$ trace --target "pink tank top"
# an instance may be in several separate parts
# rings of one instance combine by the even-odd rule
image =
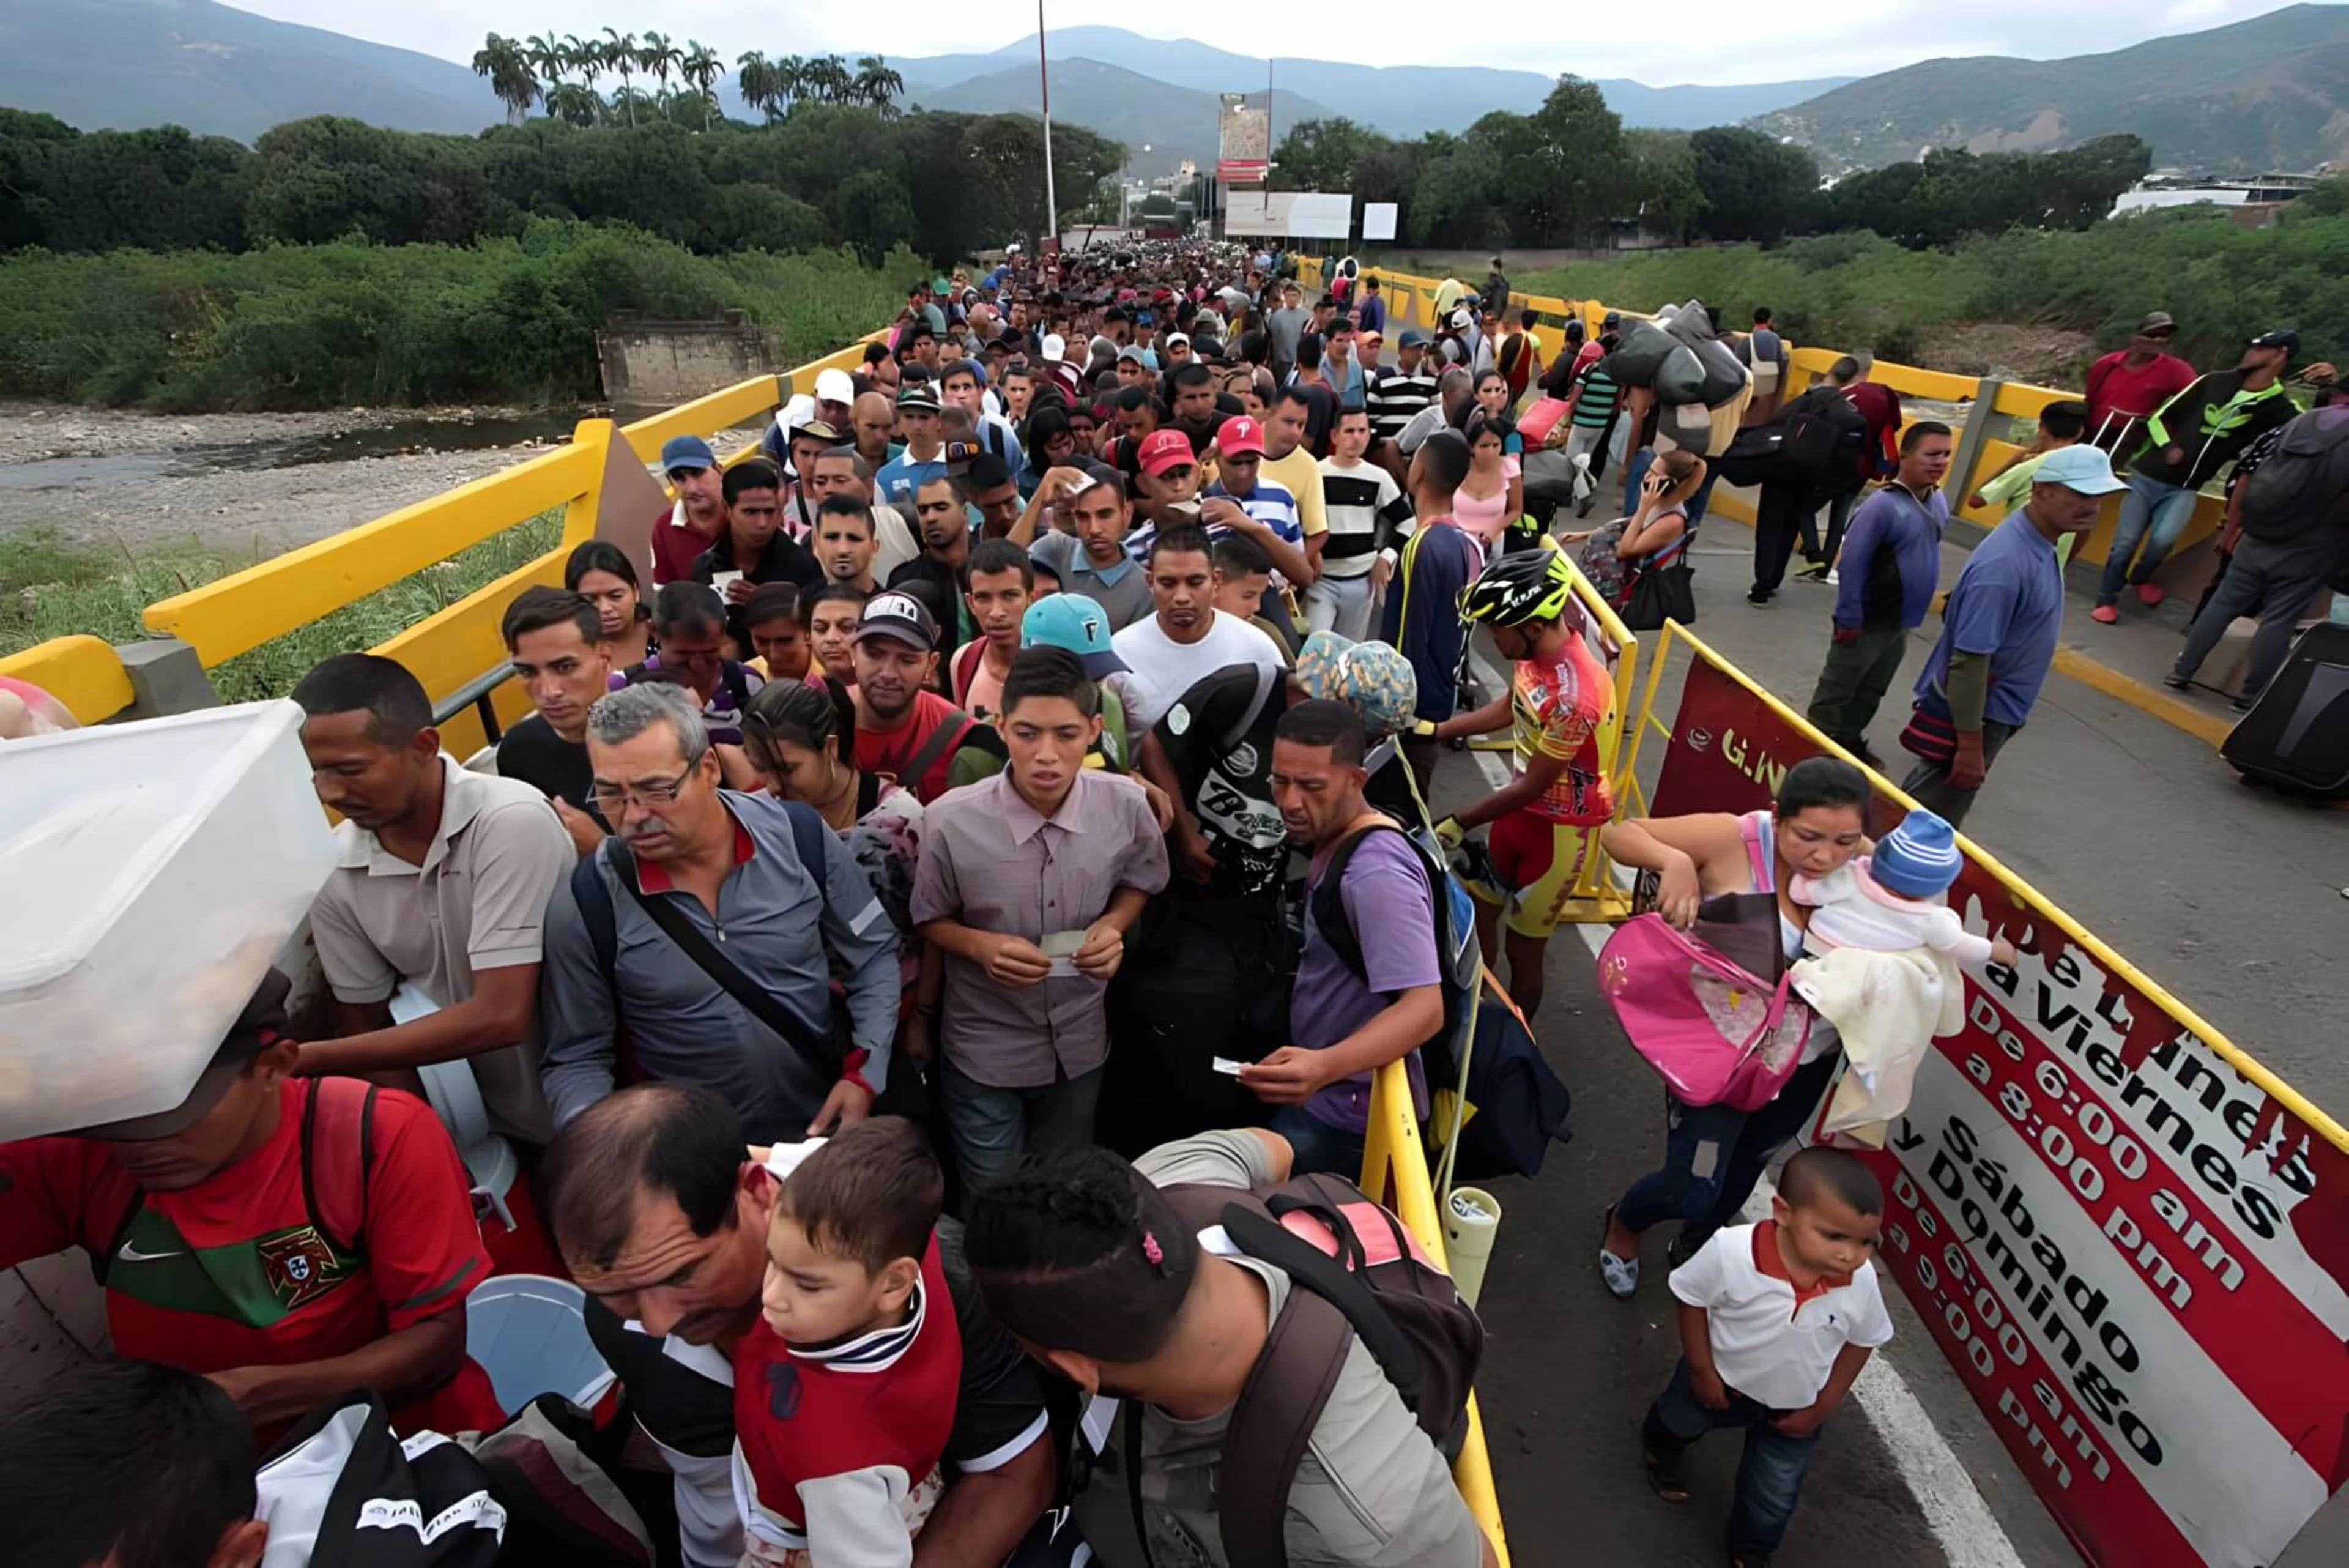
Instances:
[[[1506,527],[1507,490],[1506,486],[1488,498],[1478,499],[1464,489],[1456,490],[1454,496],[1453,518],[1460,528],[1478,540],[1489,556],[1499,542]]]

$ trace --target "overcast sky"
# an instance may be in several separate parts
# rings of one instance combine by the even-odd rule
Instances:
[[[1188,21],[1106,0],[1049,0],[1048,26],[1116,25],[1150,36],[1194,37],[1244,55],[1281,55],[1373,64],[1485,65],[1597,77],[1631,77],[1653,86],[1761,81],[1867,74],[1940,56],[2010,55],[2048,58],[2114,49],[2162,34],[2195,31],[2280,8],[2285,0],[2075,0],[2061,5],[1957,7],[1909,0],[1795,7],[1732,0],[1693,0],[1649,13],[1656,23],[1645,38],[1578,26],[1562,11],[1552,27],[1515,20],[1545,13],[1465,11],[1457,29],[1433,29],[1423,0],[1354,0],[1340,11],[1343,26],[1320,26],[1311,10],[1289,9],[1286,36],[1235,43],[1227,7]],[[468,62],[486,32],[593,34],[605,25],[703,40],[728,60],[753,47],[771,54],[883,53],[894,57],[992,51],[1032,33],[1024,9],[905,0],[885,9],[790,5],[761,0],[604,0],[603,5],[550,5],[544,0],[409,0],[378,7],[351,6],[347,0],[233,0],[242,9]],[[1218,91],[1236,84],[1183,83]],[[1495,15],[1509,36],[1493,36]]]

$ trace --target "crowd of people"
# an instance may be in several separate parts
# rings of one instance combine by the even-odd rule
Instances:
[[[1495,262],[1481,293],[1447,284],[1432,331],[1396,330],[1377,279],[1344,274],[1311,302],[1279,257],[1184,242],[1002,265],[921,285],[857,370],[825,369],[747,456],[679,435],[659,453],[671,495],[642,555],[597,540],[506,609],[503,641],[532,711],[480,759],[448,756],[416,676],[372,654],[326,659],[293,692],[336,863],[312,911],[316,994],[270,975],[177,1110],[0,1147],[0,1264],[81,1245],[98,1261],[118,1354],[179,1370],[149,1389],[190,1440],[264,1449],[339,1392],[375,1389],[400,1431],[488,1432],[508,1417],[464,1337],[466,1295],[494,1272],[563,1275],[585,1290],[587,1329],[666,1488],[636,1491],[667,1562],[932,1565],[1263,1561],[1265,1531],[1291,1563],[1476,1566],[1495,1555],[1450,1478],[1444,1423],[1407,1403],[1355,1317],[1319,1322],[1341,1336],[1327,1398],[1242,1422],[1242,1393],[1329,1287],[1193,1211],[1361,1171],[1374,1074],[1400,1061],[1427,1116],[1423,1051],[1445,1029],[1445,861],[1475,898],[1477,940],[1519,1014],[1539,1016],[1547,945],[1597,857],[1653,875],[1652,908],[1684,928],[1719,894],[1775,898],[1785,963],[1874,945],[1852,877],[1947,948],[1948,832],[2031,707],[2053,651],[2064,556],[2120,481],[2095,438],[2140,424],[2157,445],[2128,483],[2157,564],[2170,502],[2266,430],[2287,346],[2262,338],[2240,373],[2155,393],[2134,358],[2044,419],[2041,444],[1983,489],[2020,504],[1966,566],[1917,694],[1909,791],[1934,811],[1870,846],[1866,776],[1826,757],[1790,769],[1774,811],[1617,821],[1615,689],[1566,562],[1627,613],[1678,570],[1743,427],[1826,458],[1762,483],[1754,600],[1777,593],[1795,544],[1837,594],[1812,720],[1856,753],[1934,592],[1952,438],[1845,360],[1822,385],[1782,403],[1789,348],[1764,310],[1729,344],[1735,390],[1691,412],[1627,369],[1622,321],[1545,328]],[[1834,1075],[1845,1047],[1821,1015],[1780,1093],[1759,1110],[1674,1105],[1663,1168],[1609,1209],[1599,1269],[1610,1292],[1637,1291],[1640,1232],[1671,1217],[1683,1359],[1640,1437],[1655,1491],[1685,1499],[1684,1449],[1713,1427],[1746,1431],[1726,1560],[1756,1568],[1777,1549],[1821,1427],[1889,1330],[1869,1263],[1884,1201],[1865,1164],[1824,1147],[1789,1163],[1767,1222],[1737,1214]],[[0,1420],[0,1472],[24,1463],[32,1498],[107,1484],[91,1431],[138,1408],[113,1366]],[[124,1553],[78,1521],[46,1563],[255,1563],[250,1495],[179,1500],[183,1552]],[[418,1095],[449,1064],[469,1068],[489,1130],[519,1170],[492,1183]],[[1445,743],[1506,731],[1516,768],[1436,821],[1424,804]],[[1539,455],[1561,457],[1578,511],[1620,475],[1621,515],[1552,540],[1523,522]],[[2250,538],[2213,605],[2281,605],[2301,557]],[[1235,1456],[1287,1453],[1271,1519],[1248,1511]],[[1510,669],[1506,691],[1473,691],[1466,649],[1479,628]],[[1080,1526],[1070,1502],[1088,1472],[1132,1502]],[[1088,1402],[1124,1401],[1123,1448],[1085,1430]]]

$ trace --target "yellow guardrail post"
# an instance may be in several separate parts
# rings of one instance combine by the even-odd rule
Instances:
[[[1640,656],[1640,640],[1561,549],[1571,575],[1573,593],[1585,612],[1619,651],[1614,669],[1614,739],[1607,752],[1613,759],[1609,779],[1618,818],[1623,814],[1627,794],[1622,781],[1630,776],[1625,737],[1633,711],[1633,694]],[[1561,920],[1570,923],[1615,923],[1630,913],[1629,897],[1615,884],[1610,863],[1598,842],[1599,828],[1585,829],[1589,841],[1581,869],[1559,912]]]
[[[588,454],[590,460],[585,489],[569,502],[565,509],[563,541],[565,551],[596,537],[607,462],[615,439],[615,421],[607,418],[583,420],[575,425],[573,447]]]
[[[1364,1190],[1386,1202],[1412,1232],[1430,1260],[1441,1268],[1449,1268],[1440,1214],[1416,1119],[1405,1064],[1400,1061],[1389,1064],[1374,1074],[1372,1096],[1366,1125],[1361,1183]],[[1491,1542],[1501,1568],[1508,1568],[1510,1558],[1477,1402],[1472,1393],[1466,1410],[1467,1434],[1454,1468],[1454,1481],[1472,1513]]]

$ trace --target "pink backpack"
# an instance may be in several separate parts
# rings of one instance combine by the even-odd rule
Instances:
[[[1659,914],[1645,914],[1629,920],[1616,930],[1599,952],[1598,980],[1633,1046],[1662,1077],[1673,1096],[1692,1107],[1725,1104],[1744,1112],[1757,1109],[1774,1099],[1795,1068],[1811,1023],[1808,1007],[1790,996],[1791,971],[1775,985],[1761,981],[1702,941],[1670,926]]]
[[[1599,952],[1598,981],[1634,1047],[1661,1076],[1673,1096],[1692,1107],[1722,1104],[1750,1112],[1772,1101],[1795,1069],[1812,1022],[1809,1007],[1790,994],[1791,969],[1773,985],[1694,935],[1678,931],[1655,913],[1639,915],[1618,928]],[[1740,825],[1758,891],[1771,888],[1774,869],[1765,848],[1769,812],[1748,813]],[[1776,908],[1773,898],[1766,914],[1775,941]]]

